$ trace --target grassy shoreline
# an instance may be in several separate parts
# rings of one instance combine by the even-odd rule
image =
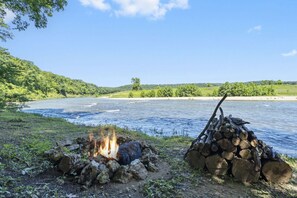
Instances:
[[[226,101],[297,101],[297,96],[249,96],[239,96],[233,97],[235,96],[231,96],[226,98]],[[100,98],[105,98],[117,100],[198,100],[202,101],[215,100],[217,101],[221,99],[223,97],[211,97],[204,96],[200,97],[156,97],[152,98],[148,97],[137,97],[131,98],[125,97],[121,98],[113,97],[102,97]]]
[[[126,197],[132,194],[129,192],[111,191],[106,186],[101,187],[95,186],[85,191],[80,191],[78,186],[71,183],[60,173],[54,171],[51,164],[44,159],[43,152],[49,149],[54,145],[56,141],[67,139],[73,139],[77,137],[86,137],[90,131],[97,132],[100,128],[72,124],[62,119],[54,118],[46,118],[39,115],[4,111],[0,113],[0,197],[40,197],[44,196],[55,197],[66,197],[67,194],[74,194],[80,197],[95,197],[102,193],[109,193],[107,197]],[[118,184],[117,188],[132,188],[132,185],[138,185],[135,192],[140,197],[194,197],[198,196],[207,197],[236,197],[240,196],[249,197],[297,197],[296,183],[297,185],[296,174],[297,170],[296,159],[289,158],[285,159],[294,167],[294,178],[289,184],[283,185],[274,185],[263,182],[259,182],[248,187],[241,184],[228,177],[224,178],[218,178],[212,177],[207,173],[191,169],[183,160],[183,155],[191,143],[192,138],[180,137],[160,138],[152,137],[136,131],[131,131],[126,129],[116,128],[117,134],[128,136],[134,139],[147,141],[156,146],[160,153],[160,159],[169,165],[167,167],[169,174],[167,177],[140,182],[126,185],[126,186]],[[34,167],[28,174],[22,175],[22,171]],[[219,189],[221,194],[216,194]]]
[[[275,97],[285,97],[289,96],[293,97],[297,97],[297,85],[281,84],[283,85],[273,85],[273,87],[275,90]],[[220,86],[211,86],[209,87],[199,87],[200,91],[201,91],[202,97],[212,97],[215,90],[216,92],[218,91]],[[115,92],[117,93],[105,94],[104,96],[112,98],[128,98],[131,91],[132,90],[124,90],[126,91]],[[141,91],[148,92],[152,90],[156,90],[154,91],[157,92],[157,89],[143,89],[145,90],[133,91],[132,91],[134,99],[135,98],[141,98]],[[173,92],[175,93],[177,88],[173,87]]]

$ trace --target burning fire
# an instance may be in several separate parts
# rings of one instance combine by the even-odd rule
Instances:
[[[110,134],[108,134],[105,137],[103,133],[101,133],[102,139],[99,147],[99,149],[95,139],[94,144],[94,150],[93,157],[97,157],[99,155],[103,156],[109,159],[117,159],[117,154],[119,147],[119,146],[117,143],[117,138],[115,134],[115,131],[113,130],[112,136],[110,139]],[[93,134],[89,134],[89,140],[92,141],[94,140],[94,136]]]

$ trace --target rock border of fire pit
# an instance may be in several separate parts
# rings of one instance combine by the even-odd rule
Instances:
[[[212,174],[217,176],[228,175],[232,176],[245,184],[249,184],[257,181],[262,178],[269,182],[276,183],[288,183],[292,177],[292,168],[285,162],[281,158],[273,149],[262,141],[258,139],[253,131],[248,129],[245,125],[250,123],[239,118],[235,118],[230,115],[225,117],[222,109],[220,106],[227,96],[226,94],[218,103],[212,115],[204,129],[195,140],[194,140],[184,156],[184,158],[192,168],[206,170]],[[220,110],[220,114],[218,118],[215,117],[218,110]]]
[[[92,140],[80,137],[74,140],[68,140],[57,142],[57,146],[45,152],[45,157],[49,159],[55,166],[57,170],[61,172],[66,176],[74,178],[74,181],[81,185],[85,190],[95,184],[103,185],[110,182],[127,183],[133,179],[136,180],[145,180],[150,172],[158,172],[158,153],[155,147],[144,141],[135,141],[128,137],[119,136],[118,141],[120,145],[119,153],[122,152],[121,146],[132,142],[134,145],[138,145],[141,150],[141,154],[134,157],[129,157],[129,163],[120,164],[118,160],[112,159],[108,159],[102,156],[92,157],[90,156],[94,148],[94,143],[99,145],[101,141],[100,139],[96,140],[96,143]]]

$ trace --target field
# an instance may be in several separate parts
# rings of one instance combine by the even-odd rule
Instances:
[[[297,96],[297,85],[289,85],[285,84],[283,85],[275,85],[275,90],[276,88],[277,95],[282,96]]]

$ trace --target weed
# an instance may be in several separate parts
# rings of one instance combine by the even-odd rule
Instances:
[[[158,198],[177,197],[178,193],[176,190],[175,186],[176,184],[174,180],[169,180],[159,179],[157,180],[151,180],[146,183],[143,187],[143,192],[146,197],[153,198]]]

